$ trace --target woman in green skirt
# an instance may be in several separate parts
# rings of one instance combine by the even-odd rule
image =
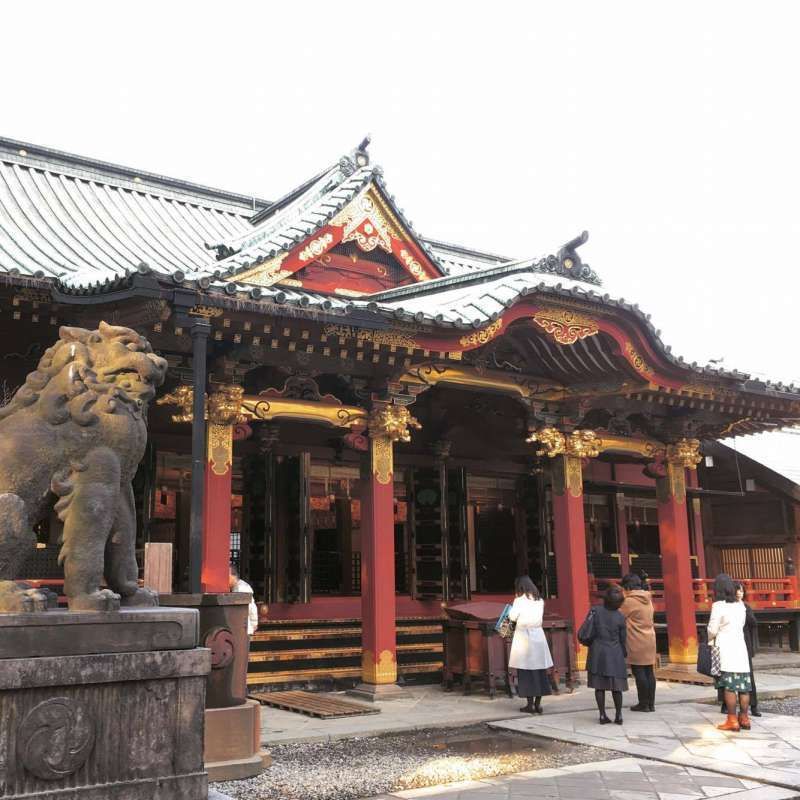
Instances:
[[[715,597],[708,624],[708,640],[719,648],[721,673],[716,680],[717,689],[723,689],[727,715],[726,722],[716,727],[723,731],[737,732],[741,729],[749,730],[751,726],[749,714],[750,693],[752,689],[749,658],[744,636],[744,630],[746,619],[746,611],[743,603],[739,602],[736,596],[736,587],[731,577],[724,573],[717,576],[714,587]],[[740,713],[736,715],[737,697],[739,701]]]

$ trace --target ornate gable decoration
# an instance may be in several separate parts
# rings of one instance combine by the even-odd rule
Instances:
[[[537,311],[533,317],[533,321],[547,333],[551,335],[558,344],[565,345],[571,345],[581,339],[598,334],[599,330],[597,321],[591,317],[569,309],[552,307]]]
[[[342,227],[342,242],[354,241],[362,251],[369,252],[378,247],[388,253],[392,253],[392,240],[399,238],[397,231],[392,227],[378,206],[370,191],[362,193],[331,220],[331,225]]]
[[[354,243],[367,259],[375,251],[381,251],[394,257],[400,267],[418,282],[440,277],[443,273],[416,242],[406,225],[400,222],[389,203],[374,184],[370,183],[363,189],[325,225],[289,250],[277,254],[227,279],[231,281],[267,287],[292,277],[300,270],[313,264],[318,267],[328,261],[324,256],[341,244]],[[337,286],[337,293],[348,294],[348,289],[360,289],[360,286]],[[310,280],[309,288],[321,289]],[[291,284],[302,286],[302,281]],[[367,292],[359,291],[352,294],[363,294]]]

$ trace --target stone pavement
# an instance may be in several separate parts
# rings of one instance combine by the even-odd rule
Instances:
[[[724,719],[716,706],[693,703],[658,705],[655,714],[628,712],[624,713],[624,725],[598,725],[596,711],[579,711],[489,723],[492,728],[526,733],[569,742],[615,750],[632,756],[650,758],[680,766],[709,770],[730,776],[788,787],[800,795],[800,722],[799,718],[766,713],[760,718],[753,718],[751,732],[723,733],[714,727]]]
[[[729,777],[694,768],[626,758],[554,769],[545,769],[495,778],[402,791],[371,800],[386,800],[397,798],[434,798],[438,800],[524,800],[537,797],[543,800],[696,800],[700,798],[723,797],[727,800],[788,800],[797,796],[794,791],[774,786],[765,786],[754,781]]]
[[[409,687],[407,699],[378,703],[381,714],[326,720],[262,706],[262,744],[268,747],[275,744],[306,741],[311,742],[437,728],[465,726],[521,716],[519,712],[520,700],[499,693],[494,700],[479,691],[465,697],[458,689],[447,694],[439,686]],[[584,685],[572,693],[563,692],[544,699],[545,719],[562,712],[588,711],[595,708],[593,691],[586,689]],[[657,692],[657,702],[663,709],[665,705],[709,700],[716,694],[709,687],[659,682]],[[760,696],[800,694],[800,669],[797,674],[759,673],[756,678]],[[337,697],[347,697],[337,693]]]

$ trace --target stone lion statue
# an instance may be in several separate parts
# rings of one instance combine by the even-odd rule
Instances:
[[[114,611],[122,605],[157,605],[157,595],[139,587],[135,548],[136,519],[131,481],[145,450],[147,435],[145,417],[147,406],[166,377],[167,361],[153,353],[149,342],[134,330],[101,323],[96,331],[69,327],[60,327],[58,343],[49,348],[7,405],[0,407],[0,612],[44,610],[45,595],[14,583],[21,565],[36,541],[31,528],[49,512],[53,493],[57,498],[55,509],[64,526],[59,560],[64,566],[66,596],[71,611]],[[110,588],[100,589],[103,576]]]

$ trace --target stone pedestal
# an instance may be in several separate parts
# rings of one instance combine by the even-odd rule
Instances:
[[[205,719],[205,766],[210,780],[217,781],[247,778],[258,774],[272,763],[269,753],[261,749],[260,703],[247,700],[247,671],[249,648],[247,625],[249,595],[244,593],[165,594],[159,597],[162,606],[176,606],[197,608],[199,612],[200,643],[211,650],[211,670],[208,679]]]
[[[388,684],[372,684],[362,682],[347,692],[348,695],[360,700],[370,702],[397,700],[408,699],[410,695],[405,689],[396,683]]]
[[[0,794],[4,798],[40,798],[44,800],[204,800],[207,796],[207,780],[202,757],[206,677],[210,668],[210,652],[196,647],[199,614],[192,609],[132,609],[114,613],[72,613],[60,610],[26,615],[0,614]]]

